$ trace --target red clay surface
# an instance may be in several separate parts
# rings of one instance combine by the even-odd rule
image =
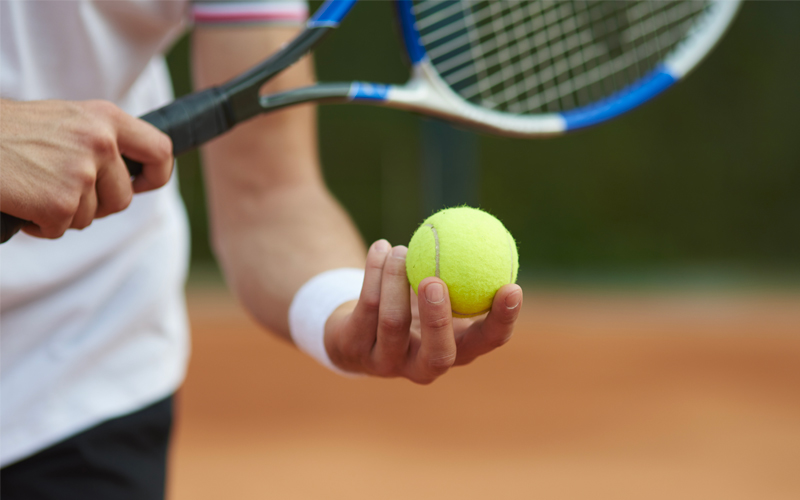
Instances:
[[[588,499],[658,499],[793,500],[800,498],[800,295],[684,295],[612,296],[527,292],[523,318],[512,343],[467,367],[455,369],[431,386],[421,387],[402,380],[344,379],[325,371],[284,343],[259,330],[224,291],[190,291],[194,346],[188,378],[181,395],[169,486],[171,500],[238,499]]]

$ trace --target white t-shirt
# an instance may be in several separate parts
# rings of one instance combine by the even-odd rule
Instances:
[[[173,393],[183,380],[188,354],[188,331],[183,294],[188,258],[188,231],[185,213],[174,177],[165,188],[136,196],[127,210],[93,222],[85,231],[69,231],[59,240],[41,240],[19,233],[0,247],[0,466],[8,465],[107,419],[134,411]],[[1,0],[0,5],[0,97],[21,100],[58,99],[107,99],[137,117],[172,100],[167,68],[162,55],[193,17],[197,23],[265,23],[298,24],[307,16],[304,2],[206,2],[139,0],[82,1],[78,0],[43,1]]]

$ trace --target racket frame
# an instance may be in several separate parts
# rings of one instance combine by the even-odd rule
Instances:
[[[741,0],[713,0],[713,5],[685,40],[654,69],[642,79],[595,103],[561,113],[521,115],[487,109],[468,102],[455,93],[440,76],[428,58],[416,25],[412,0],[394,0],[404,45],[412,67],[410,81],[401,86],[362,82],[324,83],[261,97],[260,89],[269,80],[296,62],[344,19],[358,0],[327,0],[312,16],[301,33],[282,49],[260,64],[223,85],[185,96],[141,118],[171,136],[174,156],[194,149],[258,114],[305,102],[353,102],[381,105],[435,116],[489,132],[518,137],[539,137],[558,134],[595,125],[616,117],[652,99],[684,77],[708,54],[722,36],[740,7]],[[5,242],[28,222],[4,213],[0,219],[0,243]],[[143,167],[140,163],[123,158],[132,176],[140,174]]]
[[[394,0],[404,46],[412,68],[410,80],[405,85],[392,85],[357,81],[353,82],[323,83],[259,98],[262,113],[296,104],[313,101],[327,103],[351,102],[378,105],[436,116],[446,120],[460,123],[468,127],[507,136],[529,138],[557,135],[599,124],[621,115],[658,96],[688,74],[710,52],[726,30],[740,8],[741,0],[715,0],[686,39],[655,68],[636,82],[594,103],[564,112],[526,115],[491,110],[468,102],[451,89],[438,73],[427,55],[416,25],[412,0]],[[355,0],[330,0],[320,8],[335,14],[327,19],[330,25],[338,25]]]
[[[427,56],[414,17],[412,0],[394,0],[405,48],[412,66],[411,79],[404,85],[400,86],[361,82],[352,82],[347,101],[375,104],[432,115],[496,134],[520,137],[538,137],[554,135],[595,125],[607,121],[635,108],[656,97],[688,74],[711,50],[727,29],[740,7],[740,0],[715,0],[687,38],[653,70],[638,81],[597,102],[565,112],[529,115],[512,114],[480,107],[463,99],[442,79]],[[335,102],[341,98],[341,84],[337,84],[337,95],[329,98]],[[312,93],[304,89],[303,93],[311,97]],[[281,96],[287,102],[291,100],[288,96]],[[316,99],[326,101],[317,94]]]

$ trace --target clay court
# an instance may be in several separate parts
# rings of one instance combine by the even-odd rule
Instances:
[[[261,332],[224,291],[203,288],[189,291],[194,344],[188,379],[181,394],[177,435],[172,455],[170,500],[237,499],[518,499],[800,499],[800,295],[793,293],[563,292],[527,290],[522,322],[511,342],[493,355],[450,373],[432,386],[422,387],[400,380],[347,380],[331,375],[281,342]]]

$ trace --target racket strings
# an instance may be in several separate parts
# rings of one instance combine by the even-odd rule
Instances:
[[[429,58],[438,72],[451,88],[465,99],[483,107],[518,114],[529,114],[566,111],[596,102],[632,84],[653,70],[686,36],[708,9],[709,2],[692,0],[663,2],[634,1],[525,1],[503,0],[463,1],[415,0],[414,7],[419,32]]]

